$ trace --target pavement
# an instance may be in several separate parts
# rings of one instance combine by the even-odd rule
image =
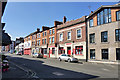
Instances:
[[[17,71],[17,74],[16,73],[16,72],[13,72],[14,75],[15,75],[19,74],[22,78],[22,74],[26,75],[23,73],[29,72],[31,73],[29,78],[39,78],[44,80],[44,78],[54,79],[52,78],[56,79],[56,78],[61,80],[66,79],[64,80],[71,79],[75,78],[73,79],[77,79],[79,80],[83,78],[84,79],[91,79],[89,80],[97,79],[99,78],[103,80],[104,79],[109,78],[109,80],[112,79],[118,78],[118,72],[119,70],[118,65],[114,64],[109,64],[95,63],[83,62],[85,63],[78,62],[80,63],[73,63],[63,62],[65,61],[60,62],[56,59],[52,59],[50,58],[46,59],[40,58],[32,58],[31,56],[25,55],[22,56],[13,54],[5,54],[9,56],[9,58],[10,62],[15,64],[19,66],[19,68],[22,68],[24,72]],[[4,73],[4,77],[8,76],[6,75],[8,74]],[[9,76],[12,78],[13,76]],[[10,75],[9,73],[8,75]]]

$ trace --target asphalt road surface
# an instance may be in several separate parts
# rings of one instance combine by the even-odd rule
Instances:
[[[47,59],[37,58],[33,58],[29,56],[23,55],[23,56],[12,54],[5,54],[8,55],[10,66],[11,67],[8,72],[3,73],[3,79],[6,78],[33,78],[37,79],[40,78],[41,80],[48,79],[58,79],[62,80],[63,79],[67,80],[68,78],[68,80],[72,79],[76,80],[75,79],[81,80],[82,78],[86,79],[90,79],[91,80],[100,78],[103,79],[107,78],[111,79],[118,78],[118,65],[112,64],[90,63],[86,62],[84,63],[78,62],[80,63],[70,63],[62,61],[61,62],[56,59]],[[11,77],[10,70],[12,74],[12,76]],[[9,75],[8,73],[9,71]],[[12,72],[13,71],[15,72]]]

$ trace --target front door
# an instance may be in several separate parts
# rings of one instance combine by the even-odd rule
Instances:
[[[116,51],[116,60],[120,60],[120,48],[117,48]]]
[[[67,47],[67,54],[71,55],[71,47]]]

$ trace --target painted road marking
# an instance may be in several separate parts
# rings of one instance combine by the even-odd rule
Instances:
[[[102,68],[102,70],[106,71],[110,71],[108,69]]]
[[[53,72],[52,74],[59,76],[65,75],[59,72]]]

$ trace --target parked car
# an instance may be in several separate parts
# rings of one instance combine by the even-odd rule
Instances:
[[[43,58],[43,57],[42,53],[33,53],[32,57],[35,58],[33,57],[38,58]]]
[[[78,59],[73,57],[73,56],[66,54],[61,54],[58,59],[60,60],[58,61],[62,61],[62,60],[70,62],[78,62]]]
[[[34,58],[35,56],[37,58],[38,57],[38,53],[33,53],[32,57]]]
[[[16,54],[18,55],[22,55],[23,54],[22,51],[20,51]]]

